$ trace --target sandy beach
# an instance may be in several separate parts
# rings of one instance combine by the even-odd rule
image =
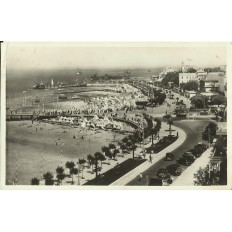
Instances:
[[[117,142],[119,140],[123,138],[124,134],[113,133],[110,131],[98,130],[100,131],[84,130],[80,128],[73,128],[65,126],[49,124],[50,123],[43,123],[27,121],[20,121],[14,122],[7,122],[7,145],[6,168],[6,176],[7,182],[11,182],[15,177],[17,168],[17,174],[18,184],[25,185],[29,185],[32,177],[40,177],[42,173],[49,171],[53,172],[55,175],[55,170],[59,164],[64,167],[66,162],[71,160],[76,161],[80,158],[86,158],[87,154],[92,154],[97,151],[101,151],[101,147],[108,144],[113,141]],[[64,142],[63,151],[63,155],[61,155],[61,146]],[[41,159],[42,161],[42,171],[41,168]],[[73,138],[74,134],[76,138]]]

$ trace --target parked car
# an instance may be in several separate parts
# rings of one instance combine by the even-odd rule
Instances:
[[[206,151],[208,147],[207,146],[207,145],[200,143],[198,143],[194,148],[194,149],[196,152],[198,156],[199,157],[202,153]]]
[[[166,179],[170,178],[170,174],[167,169],[162,168],[160,169],[159,169],[157,173],[157,177],[161,179]]]
[[[174,157],[174,154],[169,152],[167,154],[166,152],[165,161],[172,161]]]
[[[190,157],[195,160],[195,157],[192,152],[188,151],[186,151],[183,155],[182,157]]]
[[[177,160],[177,163],[180,164],[184,165],[189,166],[194,162],[196,158],[195,157],[192,153],[193,152],[188,152],[190,151],[186,152],[182,155],[182,157]]]
[[[181,175],[182,171],[181,167],[179,166],[181,165],[175,164],[171,164],[170,166],[169,164],[166,168],[170,174],[174,176],[178,176]]]

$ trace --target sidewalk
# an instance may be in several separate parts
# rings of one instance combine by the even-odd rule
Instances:
[[[200,167],[203,168],[205,168],[209,162],[210,160],[212,149],[213,148],[208,148],[200,157],[196,159],[194,163],[192,165],[185,169],[183,173],[175,179],[174,180],[171,186],[194,186],[194,174],[198,171]]]
[[[135,178],[141,173],[142,173],[160,160],[164,158],[167,152],[171,152],[172,151],[181,145],[185,140],[187,135],[186,134],[183,130],[177,127],[173,126],[172,127],[173,129],[179,132],[179,138],[172,144],[163,150],[156,154],[152,154],[153,157],[152,162],[147,161],[142,164],[126,174],[120,178],[116,181],[111,184],[113,186],[123,186],[127,184]]]

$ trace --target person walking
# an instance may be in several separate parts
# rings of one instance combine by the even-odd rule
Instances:
[[[139,180],[141,181],[143,176],[141,172],[139,175]]]
[[[152,155],[150,153],[149,158],[149,159],[152,164]]]

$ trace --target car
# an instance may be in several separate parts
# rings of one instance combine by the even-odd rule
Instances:
[[[182,171],[181,167],[179,166],[181,165],[175,164],[171,164],[170,166],[169,164],[166,168],[170,174],[174,176],[178,176],[181,175]]]
[[[194,162],[196,158],[192,153],[193,152],[188,152],[190,151],[186,152],[181,156],[183,157],[180,157],[177,161],[178,164],[189,166]]]
[[[174,157],[174,154],[169,152],[167,154],[166,152],[165,161],[172,161]]]
[[[166,179],[170,178],[171,175],[170,174],[167,169],[163,168],[162,168],[160,169],[159,169],[157,173],[157,177],[161,179]]]
[[[194,148],[194,151],[195,149],[198,154],[200,153],[201,154],[206,151],[208,147],[206,147],[208,146],[202,143],[198,143]]]
[[[182,157],[185,158],[191,158],[195,160],[195,157],[191,151],[186,151],[183,155]]]

